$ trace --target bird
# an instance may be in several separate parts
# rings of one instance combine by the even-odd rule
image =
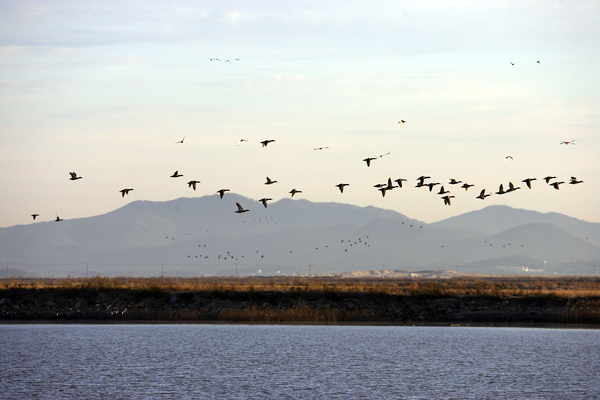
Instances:
[[[267,183],[266,181],[265,185],[269,185],[272,184],[277,183],[277,181],[273,181],[268,177],[266,177]]]
[[[418,182],[418,186],[416,187],[420,187],[424,185],[424,183],[425,179],[429,179],[431,177],[427,176],[420,176],[420,177],[416,179],[420,182]]]
[[[349,184],[339,183],[341,184],[335,185],[335,186],[339,188],[340,192],[343,193],[344,187],[345,186],[349,186]]]
[[[407,181],[407,179],[400,178],[393,181],[398,183],[398,187],[402,188],[402,181]]]
[[[557,190],[559,190],[559,185],[565,183],[562,181],[560,182],[554,182],[549,185],[553,187]]]
[[[292,197],[297,193],[302,193],[302,191],[296,190],[295,188],[293,189],[288,193],[291,193],[291,197]]]
[[[63,220],[64,219],[62,219],[58,216],[57,215],[55,222],[59,222]]]
[[[237,213],[243,213],[251,210],[244,209],[240,204],[236,202],[236,204],[238,208],[238,210],[234,212]]]
[[[185,138],[185,135],[181,141],[174,142],[177,144],[178,143],[183,143]]]
[[[383,154],[378,157],[378,158],[382,158],[382,157],[390,154],[390,152]]]
[[[440,191],[437,193],[440,195],[447,194],[445,193],[450,193],[450,192],[445,190],[443,185],[442,187],[441,185]],[[452,197],[454,197],[453,195]]]
[[[520,187],[516,187],[511,183],[513,182],[509,182],[509,188],[506,192],[506,193],[515,191],[519,189],[520,189]]]
[[[263,144],[262,145],[262,147],[266,147],[270,142],[275,142],[275,140],[265,140],[259,143]]]
[[[425,186],[429,187],[429,191],[432,192],[433,186],[440,184],[441,183],[428,183],[430,184],[426,184],[422,185]]]
[[[570,141],[564,141],[559,143],[562,144],[568,145],[570,144],[575,145],[574,141],[576,140],[572,140]]]
[[[576,184],[583,183],[583,181],[578,181],[576,177],[571,177],[569,184]]]
[[[485,198],[486,197],[491,196],[491,194],[487,194],[486,196],[485,192],[485,189],[482,189],[478,197],[477,195],[476,198],[478,198],[484,200]]]
[[[507,161],[509,159],[513,160],[513,157],[509,155],[505,157],[505,161]]]
[[[547,184],[549,184],[549,182],[551,179],[555,179],[557,177],[553,176],[548,176],[544,178],[544,179]]]
[[[329,148],[330,147],[320,147],[313,149],[314,150],[321,150]]]
[[[244,142],[249,142],[249,141],[244,139],[240,139],[240,140],[237,144],[237,146],[241,146],[239,145],[242,144]]]
[[[460,187],[465,189],[465,191],[468,191],[468,188],[476,185],[467,184],[469,183],[465,183]]]
[[[443,196],[442,198],[444,201],[444,205],[449,205],[450,207],[451,203],[450,199],[455,197],[456,196],[451,196],[445,195],[447,196]]]
[[[173,175],[169,176],[173,178],[184,176],[183,175],[178,173],[178,171],[175,171]]]
[[[528,178],[522,181],[522,182],[526,183],[527,186],[530,190],[531,188],[531,182],[534,180],[538,180],[535,178]]]
[[[386,188],[385,186],[380,188],[377,190],[381,191],[382,195],[382,197],[385,197],[385,194],[387,190],[387,186]]]
[[[266,209],[267,207],[267,201],[272,200],[271,198],[263,198],[258,201],[262,202],[263,205]]]
[[[400,127],[400,125],[406,122],[405,120],[400,120],[398,123],[398,127]]]
[[[537,64],[541,65],[541,62],[539,60],[535,62],[537,62]]]
[[[373,158],[369,158],[371,157],[364,159],[362,160],[365,161],[368,167],[370,167],[370,163],[372,159],[373,160],[377,159],[377,157]]]
[[[462,183],[462,181],[457,181],[453,178],[451,178],[449,184],[455,185],[456,184]]]
[[[388,178],[386,189],[387,190],[391,190],[398,187],[400,186],[394,186],[392,183],[392,182],[391,178]]]
[[[39,217],[39,214],[35,213],[31,215],[33,218],[34,221],[38,215]]]
[[[122,197],[123,197],[131,191],[135,189],[122,189],[123,190],[120,190],[121,195],[122,193]]]
[[[196,184],[200,183],[201,182],[196,180],[192,180],[188,182],[187,181],[188,187],[193,187],[194,192],[196,189]]]
[[[508,62],[513,66],[516,65],[512,62]]]
[[[222,199],[224,195],[224,193],[227,191],[231,191],[228,189],[221,189],[216,192],[220,194],[220,198]]]
[[[71,176],[70,180],[73,180],[82,179],[82,177],[78,177],[76,173],[74,172],[69,172],[69,173]]]
[[[501,195],[506,193],[503,188],[503,184],[500,184],[498,192],[495,193]]]

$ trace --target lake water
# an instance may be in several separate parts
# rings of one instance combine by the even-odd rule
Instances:
[[[0,399],[93,399],[169,399],[475,399],[600,399],[600,330],[439,327],[363,326],[208,325],[196,324],[145,325],[26,325],[0,325]]]

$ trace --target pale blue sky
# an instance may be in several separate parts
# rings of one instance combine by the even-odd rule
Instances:
[[[277,2],[107,1],[89,2],[3,1],[0,7],[0,226],[33,223],[29,214],[40,213],[40,220],[83,218],[109,212],[133,200],[163,200],[212,194],[222,187],[254,199],[286,197],[292,188],[302,190],[301,199],[383,207],[429,223],[497,203],[544,212],[553,211],[600,223],[598,176],[600,147],[600,4],[596,1],[473,1]],[[417,177],[425,173],[456,196],[449,208],[436,194],[414,187]],[[372,186],[389,178],[408,178],[407,187],[389,192],[384,199]],[[482,200],[474,199],[481,189],[492,192],[511,181],[523,188],[517,192]],[[562,185],[558,192],[539,180],[550,174],[564,181],[575,175],[584,185]],[[467,192],[447,184],[451,177],[476,185]],[[367,168],[362,159],[390,152]],[[202,181],[195,193],[184,183],[192,179]],[[519,181],[536,176],[532,191]],[[69,171],[76,171],[83,179],[69,182]],[[351,184],[341,195],[335,185],[342,182]],[[136,189],[123,199],[118,191],[124,188]],[[277,140],[264,149],[258,143],[266,139]],[[280,183],[265,187],[266,175]],[[576,138],[575,147],[558,144]],[[176,169],[185,177],[168,178]],[[209,61],[212,56],[232,63]],[[242,137],[250,142],[235,146]],[[401,119],[408,121],[399,128],[396,123]]]

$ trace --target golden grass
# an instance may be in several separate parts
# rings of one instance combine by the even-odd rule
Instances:
[[[94,291],[117,290],[135,290],[161,292],[280,292],[349,293],[363,293],[389,295],[448,297],[467,296],[516,297],[535,296],[554,296],[574,298],[581,297],[600,297],[600,278],[594,277],[484,277],[470,276],[447,279],[407,278],[384,279],[380,278],[281,277],[251,278],[217,277],[189,278],[170,277],[160,278],[104,277],[96,276],[89,278],[15,278],[7,280],[0,280],[0,289],[18,288],[29,289],[80,289]],[[277,316],[285,320],[294,320],[289,316]],[[334,316],[326,316],[328,321]]]

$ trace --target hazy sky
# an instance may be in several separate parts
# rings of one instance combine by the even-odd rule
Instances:
[[[409,217],[431,222],[495,204],[562,214],[600,223],[600,76],[600,3],[596,1],[283,1],[4,1],[0,2],[0,227],[33,223],[30,213],[40,213],[39,221],[79,218],[103,214],[135,200],[164,200],[213,194],[222,187],[254,199],[286,197],[293,187],[304,192],[295,196],[318,202],[340,202],[394,209]],[[450,208],[434,193],[414,187],[419,175],[428,175],[454,194]],[[384,198],[373,186],[388,179],[406,178],[405,187],[388,192]],[[521,187],[517,192],[476,199],[481,189],[495,193],[502,182],[506,190],[509,180]],[[565,182],[558,192],[540,179],[549,174]],[[450,177],[476,185],[468,191],[447,184]],[[391,152],[368,167],[363,159]],[[531,191],[519,181],[536,176]],[[185,182],[201,180],[195,193]],[[579,185],[568,185],[571,175],[585,182]],[[124,188],[135,188],[123,199],[118,191]],[[350,183],[342,195],[334,185]],[[263,149],[258,142],[266,139],[276,140]],[[264,185],[267,176],[279,182],[273,186]],[[84,179],[69,181],[71,170]],[[575,139],[576,146],[558,144]],[[177,169],[182,178],[169,178]],[[250,142],[237,146],[242,137]]]

